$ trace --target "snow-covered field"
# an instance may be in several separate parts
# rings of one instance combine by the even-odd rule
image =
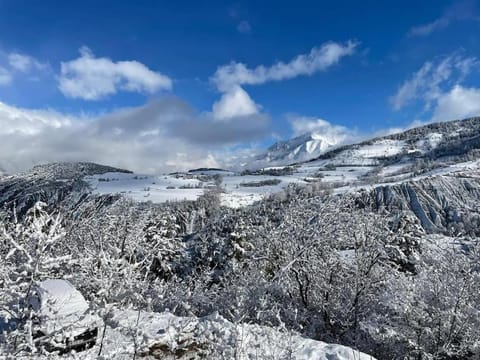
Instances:
[[[222,179],[220,199],[222,204],[229,207],[237,207],[246,206],[260,200],[266,195],[279,192],[293,183],[304,184],[320,181],[330,185],[356,182],[372,168],[370,167],[341,167],[331,170],[323,169],[324,161],[317,164],[311,164],[300,167],[294,174],[281,176],[255,175],[243,175],[228,173]],[[150,201],[154,203],[161,203],[169,201],[195,200],[207,191],[215,187],[213,180],[203,182],[195,178],[196,175],[184,175],[188,178],[177,175],[161,175],[157,176],[119,173],[106,173],[106,174],[84,177],[95,194],[122,194],[136,201]],[[272,184],[253,186],[257,182],[277,180],[278,184]]]
[[[397,155],[403,152],[406,147],[406,143],[403,141],[388,140],[386,139],[378,141],[373,144],[369,145],[365,145],[360,148],[356,151],[356,155],[361,158],[371,158],[386,157],[390,156]]]
[[[342,193],[360,188],[370,187],[387,183],[391,184],[409,180],[424,178],[425,176],[440,175],[470,171],[480,168],[480,161],[473,161],[458,163],[435,169],[420,175],[414,175],[411,169],[414,164],[411,160],[405,159],[391,165],[378,168],[376,165],[339,165],[339,158],[343,164],[343,155],[331,159],[308,162],[296,167],[292,175],[275,176],[269,175],[242,175],[232,172],[207,171],[181,174],[160,175],[156,176],[150,175],[119,173],[108,173],[85,177],[93,192],[99,194],[122,194],[136,201],[142,202],[149,201],[156,203],[171,201],[195,200],[207,191],[215,189],[215,183],[212,175],[222,174],[221,192],[220,197],[222,205],[235,208],[250,205],[260,200],[266,195],[276,193],[292,184],[303,184],[320,183],[326,187],[334,188],[336,193]],[[390,147],[375,147],[378,155],[386,151],[393,152],[399,148],[389,144]],[[263,181],[276,180],[277,183],[261,185]],[[370,156],[371,152],[364,149],[360,152]],[[377,177],[374,182],[368,178],[372,174]],[[358,164],[361,157],[354,157],[354,163]],[[274,167],[265,169],[279,169]]]
[[[265,195],[278,192],[285,188],[291,183],[299,183],[303,182],[299,176],[278,176],[256,175],[248,175],[242,176],[238,175],[223,177],[222,187],[224,192],[220,195],[222,205],[233,207],[237,207],[246,206],[262,199]],[[252,186],[244,186],[251,184],[271,180],[277,180],[280,182],[274,185]]]
[[[161,203],[169,201],[196,200],[204,191],[203,186],[207,185],[194,178],[177,177],[172,175],[163,175],[157,176],[122,173],[104,173],[106,174],[84,177],[96,194],[103,194],[118,193],[123,194],[137,201],[150,201],[154,203]]]

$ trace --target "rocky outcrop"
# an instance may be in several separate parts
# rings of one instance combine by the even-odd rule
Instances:
[[[363,207],[369,206],[378,212],[386,211],[390,213],[397,213],[403,211],[410,211],[419,221],[426,232],[439,232],[453,234],[465,232],[477,235],[480,234],[480,187],[480,177],[460,175],[443,175],[392,185],[379,186],[370,191],[362,191],[358,196],[358,204]]]
[[[37,201],[41,201],[45,203],[50,207],[55,207],[59,205],[68,198],[70,203],[75,204],[84,199],[89,193],[87,184],[82,180],[84,176],[90,175],[101,174],[108,172],[129,172],[129,171],[91,163],[80,162],[78,163],[55,163],[36,166],[29,171],[16,175],[0,178],[0,208],[9,211],[15,209],[17,216],[22,217]]]

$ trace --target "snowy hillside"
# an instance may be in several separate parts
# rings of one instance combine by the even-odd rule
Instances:
[[[86,176],[84,179],[97,194],[109,194],[114,193],[123,194],[137,201],[151,201],[155,203],[162,203],[168,201],[196,200],[199,196],[203,194],[205,188],[212,184],[210,181],[202,181],[192,176],[184,175],[165,175],[155,176],[109,172],[99,175]]]
[[[431,124],[376,139],[368,140],[356,145],[342,145],[341,138],[329,136],[329,133],[312,132],[287,140],[277,142],[268,148],[266,152],[257,156],[244,166],[249,169],[254,169],[272,166],[283,166],[295,163],[299,163],[319,158],[330,157],[334,154],[343,152],[346,157],[350,155],[348,150],[358,150],[352,153],[360,159],[364,158],[387,157],[402,153],[412,153],[417,151],[424,154],[430,152],[437,147],[459,139],[465,139],[477,136],[480,129],[480,118],[471,118],[471,119]]]
[[[287,165],[296,162],[306,161],[319,156],[334,147],[339,145],[339,139],[335,137],[331,137],[317,132],[309,133],[284,141],[277,142],[268,148],[265,153],[256,157],[247,167],[262,167],[276,165]]]

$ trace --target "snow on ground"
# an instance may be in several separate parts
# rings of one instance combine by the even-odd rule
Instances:
[[[209,185],[194,178],[179,177],[172,175],[164,175],[156,176],[122,173],[106,173],[101,175],[87,176],[85,179],[93,190],[94,193],[101,194],[110,194],[114,193],[123,194],[136,201],[150,201],[156,203],[161,203],[169,201],[195,200],[204,193],[203,186]]]
[[[121,173],[108,173],[85,177],[93,192],[99,194],[119,193],[139,202],[149,201],[156,203],[171,201],[195,200],[207,191],[215,188],[214,176],[221,175],[222,179],[220,196],[221,204],[228,207],[236,208],[250,205],[260,200],[266,195],[279,192],[286,188],[291,184],[323,183],[327,187],[333,188],[335,193],[343,193],[363,188],[367,189],[377,186],[388,184],[396,184],[404,181],[419,179],[429,176],[452,174],[461,174],[472,176],[471,171],[480,169],[480,160],[454,164],[435,169],[417,176],[412,172],[413,160],[404,160],[379,168],[374,158],[370,159],[365,156],[397,153],[404,144],[400,142],[393,142],[383,141],[372,145],[363,145],[361,149],[347,150],[348,154],[353,157],[347,162],[347,154],[341,153],[332,159],[314,161],[295,166],[293,174],[280,176],[268,175],[243,175],[228,171],[207,169],[184,173],[157,176]],[[283,167],[272,167],[265,170],[281,170]],[[274,179],[278,183],[271,183]],[[359,152],[364,155],[357,156]]]
[[[442,170],[446,173],[450,172],[454,173],[469,172],[476,172],[478,175],[478,169],[480,169],[480,159],[478,160],[474,160],[460,163],[456,163],[449,166],[445,169],[439,169],[439,171],[443,171]]]
[[[399,174],[404,172],[411,167],[414,163],[411,161],[403,161],[405,162],[401,162],[382,168],[379,174],[379,175],[384,176],[390,176]]]
[[[356,257],[356,253],[354,249],[349,249],[347,250],[339,250],[338,249],[337,254],[342,261],[348,264],[352,264],[355,261]]]
[[[387,157],[397,155],[403,152],[407,144],[403,141],[384,139],[385,140],[380,140],[370,145],[364,145],[356,150],[356,155],[363,158],[374,158]]]
[[[345,166],[349,165],[358,166],[375,166],[379,164],[379,159],[407,153],[409,152],[408,144],[403,141],[384,139],[378,140],[370,144],[356,145],[339,152],[333,158],[329,160],[332,164]]]
[[[441,142],[443,139],[443,134],[437,133],[431,133],[427,135],[426,135],[425,139],[419,140],[415,145],[416,148],[420,151],[424,152],[424,150],[429,149],[433,149],[437,147]]]
[[[474,240],[467,238],[457,237],[453,237],[440,234],[428,234],[423,238],[422,243],[426,255],[428,255],[432,258],[438,258],[443,255],[449,252],[454,253],[466,253],[470,252],[475,249],[475,244],[478,243],[479,239]]]
[[[178,317],[168,312],[162,313],[139,312],[131,310],[115,312],[113,318],[109,320],[103,343],[102,356],[106,359],[131,359],[135,351],[136,344],[138,358],[142,357],[164,359],[218,358],[231,359],[282,359],[287,357],[292,359],[345,360],[375,360],[370,356],[341,345],[331,344],[304,338],[298,335],[263,326],[247,324],[234,324],[215,314],[203,318],[187,317]],[[80,354],[85,359],[96,358],[99,350],[99,343],[93,348]]]
[[[261,200],[265,195],[278,192],[285,188],[291,183],[295,183],[302,182],[300,177],[294,175],[288,176],[249,175],[242,176],[240,175],[223,177],[222,189],[224,191],[221,195],[221,203],[223,205],[235,208],[250,205],[257,201]],[[278,184],[257,186],[246,186],[265,181],[269,181],[271,180],[276,180],[280,182]]]
[[[238,208],[247,206],[251,205],[256,202],[262,200],[264,196],[263,194],[250,194],[231,192],[233,193],[222,193],[220,196],[220,201],[222,206],[233,208]]]

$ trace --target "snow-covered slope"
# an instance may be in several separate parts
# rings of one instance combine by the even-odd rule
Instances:
[[[409,211],[417,218],[424,229],[429,232],[460,233],[472,233],[480,235],[480,208],[478,204],[480,200],[480,165],[476,163],[476,170],[469,170],[465,167],[461,170],[451,172],[445,175],[433,175],[412,181],[376,186],[372,190],[360,192],[358,199],[362,206],[369,206],[378,211],[388,210],[393,213],[399,213],[403,211]]]
[[[276,165],[285,165],[297,162],[306,161],[319,156],[335,146],[339,144],[339,140],[333,137],[329,137],[317,132],[307,133],[291,139],[277,142],[268,148],[265,153],[257,156],[249,163],[245,166],[249,168],[255,168]]]
[[[204,193],[205,188],[211,185],[211,181],[202,181],[198,178],[185,174],[163,175],[158,176],[135,174],[108,172],[108,173],[86,176],[84,179],[89,185],[95,194],[121,194],[140,202],[150,201],[154,203],[163,203],[169,201],[195,200]]]

